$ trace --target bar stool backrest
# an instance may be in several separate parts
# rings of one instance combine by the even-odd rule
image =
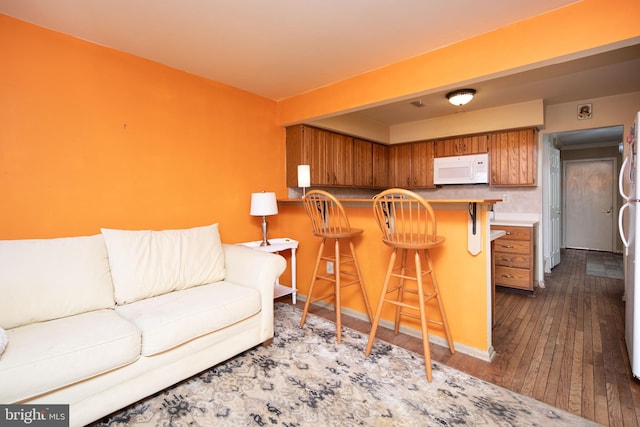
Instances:
[[[314,235],[321,237],[337,238],[346,237],[354,234],[351,228],[346,214],[342,205],[334,196],[327,192],[322,190],[312,190],[307,192],[303,199],[304,205],[307,213],[311,221]]]
[[[426,249],[441,244],[446,238],[437,235],[437,225],[433,209],[429,203],[416,193],[402,188],[393,188],[384,191],[375,196],[373,207],[375,217],[383,236],[383,242],[389,246],[412,249]]]

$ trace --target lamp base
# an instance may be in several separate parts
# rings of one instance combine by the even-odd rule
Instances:
[[[267,230],[268,226],[267,223],[266,216],[262,216],[262,225],[263,239],[260,245],[261,247],[264,246],[269,246],[271,245],[269,241],[267,239]]]

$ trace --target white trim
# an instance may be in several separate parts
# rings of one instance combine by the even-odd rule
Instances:
[[[496,354],[494,348],[490,345],[488,350],[484,351],[454,342],[454,347],[456,351],[488,362],[492,361]],[[369,321],[366,314],[343,306],[342,313],[363,321]],[[400,332],[413,337],[422,339],[421,330],[400,325]],[[429,335],[429,342],[448,348],[448,344],[446,339],[439,336]],[[379,326],[390,330],[394,329],[393,322],[381,318]],[[328,303],[323,301],[319,301],[312,304],[325,308],[333,308],[334,304]],[[306,300],[306,295],[299,295],[298,299],[302,301]]]

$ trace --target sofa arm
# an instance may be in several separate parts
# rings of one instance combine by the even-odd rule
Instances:
[[[226,280],[235,284],[257,289],[261,293],[262,299],[262,306],[263,342],[273,337],[273,303],[275,283],[286,268],[286,261],[282,256],[272,253],[264,252],[240,245],[222,244],[225,254]]]

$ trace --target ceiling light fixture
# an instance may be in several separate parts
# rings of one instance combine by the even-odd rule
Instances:
[[[471,101],[477,91],[474,89],[460,89],[447,93],[446,97],[450,103],[457,106],[461,106],[466,104]]]

